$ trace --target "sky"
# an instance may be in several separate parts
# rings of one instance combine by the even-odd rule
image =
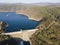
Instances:
[[[59,3],[60,1],[60,0],[0,0],[0,3],[35,3],[46,2],[55,3]]]

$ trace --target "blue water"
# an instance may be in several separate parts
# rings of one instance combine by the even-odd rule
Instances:
[[[5,29],[6,32],[10,32],[19,31],[20,29],[24,30],[29,29],[33,29],[37,27],[39,23],[39,22],[28,19],[28,17],[22,14],[16,14],[16,12],[0,12],[0,20],[8,23],[8,27],[6,28]]]

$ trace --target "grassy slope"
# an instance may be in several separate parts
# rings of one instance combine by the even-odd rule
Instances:
[[[19,11],[19,13],[21,9],[22,10],[26,13],[30,15],[31,17],[40,19],[41,17],[45,17],[45,21],[40,24],[38,27],[38,29],[40,30],[36,31],[36,34],[35,32],[31,38],[31,41],[33,45],[50,45],[48,44],[55,45],[59,45],[60,41],[59,39],[60,39],[59,35],[60,31],[60,27],[58,25],[54,25],[48,29],[41,31],[40,26],[42,24],[46,29],[50,23],[55,20],[55,19],[59,14],[60,16],[60,7],[50,6],[45,7],[47,6],[44,7],[43,5],[43,7],[39,6],[31,6],[33,7],[29,6],[30,7],[26,6],[2,6],[4,7],[0,7],[0,11],[4,10],[2,11],[6,10],[4,11],[8,10],[6,11]],[[60,21],[58,21],[59,22],[60,24]],[[56,32],[57,30],[57,34]],[[19,7],[19,8],[18,9],[18,7]],[[1,10],[1,8],[2,8],[2,9]],[[50,34],[50,32],[51,32],[51,33]],[[52,34],[52,32],[53,32],[53,33]],[[47,35],[48,35],[48,36],[47,37]]]
[[[59,45],[60,43],[60,24],[59,26],[60,22],[60,18],[58,18],[60,15],[60,7],[46,7],[43,9],[41,9],[43,13],[42,12],[42,16],[45,16],[46,18],[46,20],[39,25],[38,28],[39,30],[34,33],[30,39],[31,39],[32,45]],[[54,21],[57,21],[56,25],[55,23],[51,25],[47,30],[47,28],[49,25],[50,24]],[[42,25],[42,26],[41,27],[41,25]],[[42,28],[44,29],[41,29]]]
[[[57,25],[52,25],[54,26],[46,30],[40,30],[36,31],[34,35],[30,38],[32,43],[32,45],[51,45],[49,44],[54,45],[59,45],[60,41],[60,34],[59,36],[60,32],[60,27],[58,26],[59,27],[54,27]]]
[[[59,11],[56,10],[60,10],[60,9],[59,9],[54,6],[46,6],[48,7],[44,6],[38,6],[27,4],[7,4],[5,5],[0,6],[0,12],[6,12],[4,11],[10,12],[14,12],[27,14],[30,18],[33,18],[37,20],[41,20],[39,19],[42,18],[46,16],[48,16],[51,15],[49,16],[53,15],[52,12],[54,12],[54,13]],[[56,9],[55,10],[55,8],[56,8]]]

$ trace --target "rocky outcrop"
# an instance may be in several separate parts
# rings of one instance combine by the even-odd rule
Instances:
[[[4,27],[6,27],[7,23],[0,21],[0,38],[0,42],[5,40],[9,39],[9,36],[1,35],[1,33],[2,33],[6,32],[4,31]]]

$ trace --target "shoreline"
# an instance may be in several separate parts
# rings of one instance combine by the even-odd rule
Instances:
[[[38,17],[36,18],[31,16],[31,15],[23,13],[20,13],[16,12],[16,14],[22,14],[26,16],[29,16],[27,17],[31,20],[40,21],[42,18],[43,17],[39,18]]]
[[[22,14],[26,16],[29,16],[27,17],[31,20],[39,21],[43,18],[41,17],[42,18],[35,17],[30,14],[22,13],[15,11],[17,15],[18,14]],[[13,11],[0,11],[1,12],[15,12]]]

